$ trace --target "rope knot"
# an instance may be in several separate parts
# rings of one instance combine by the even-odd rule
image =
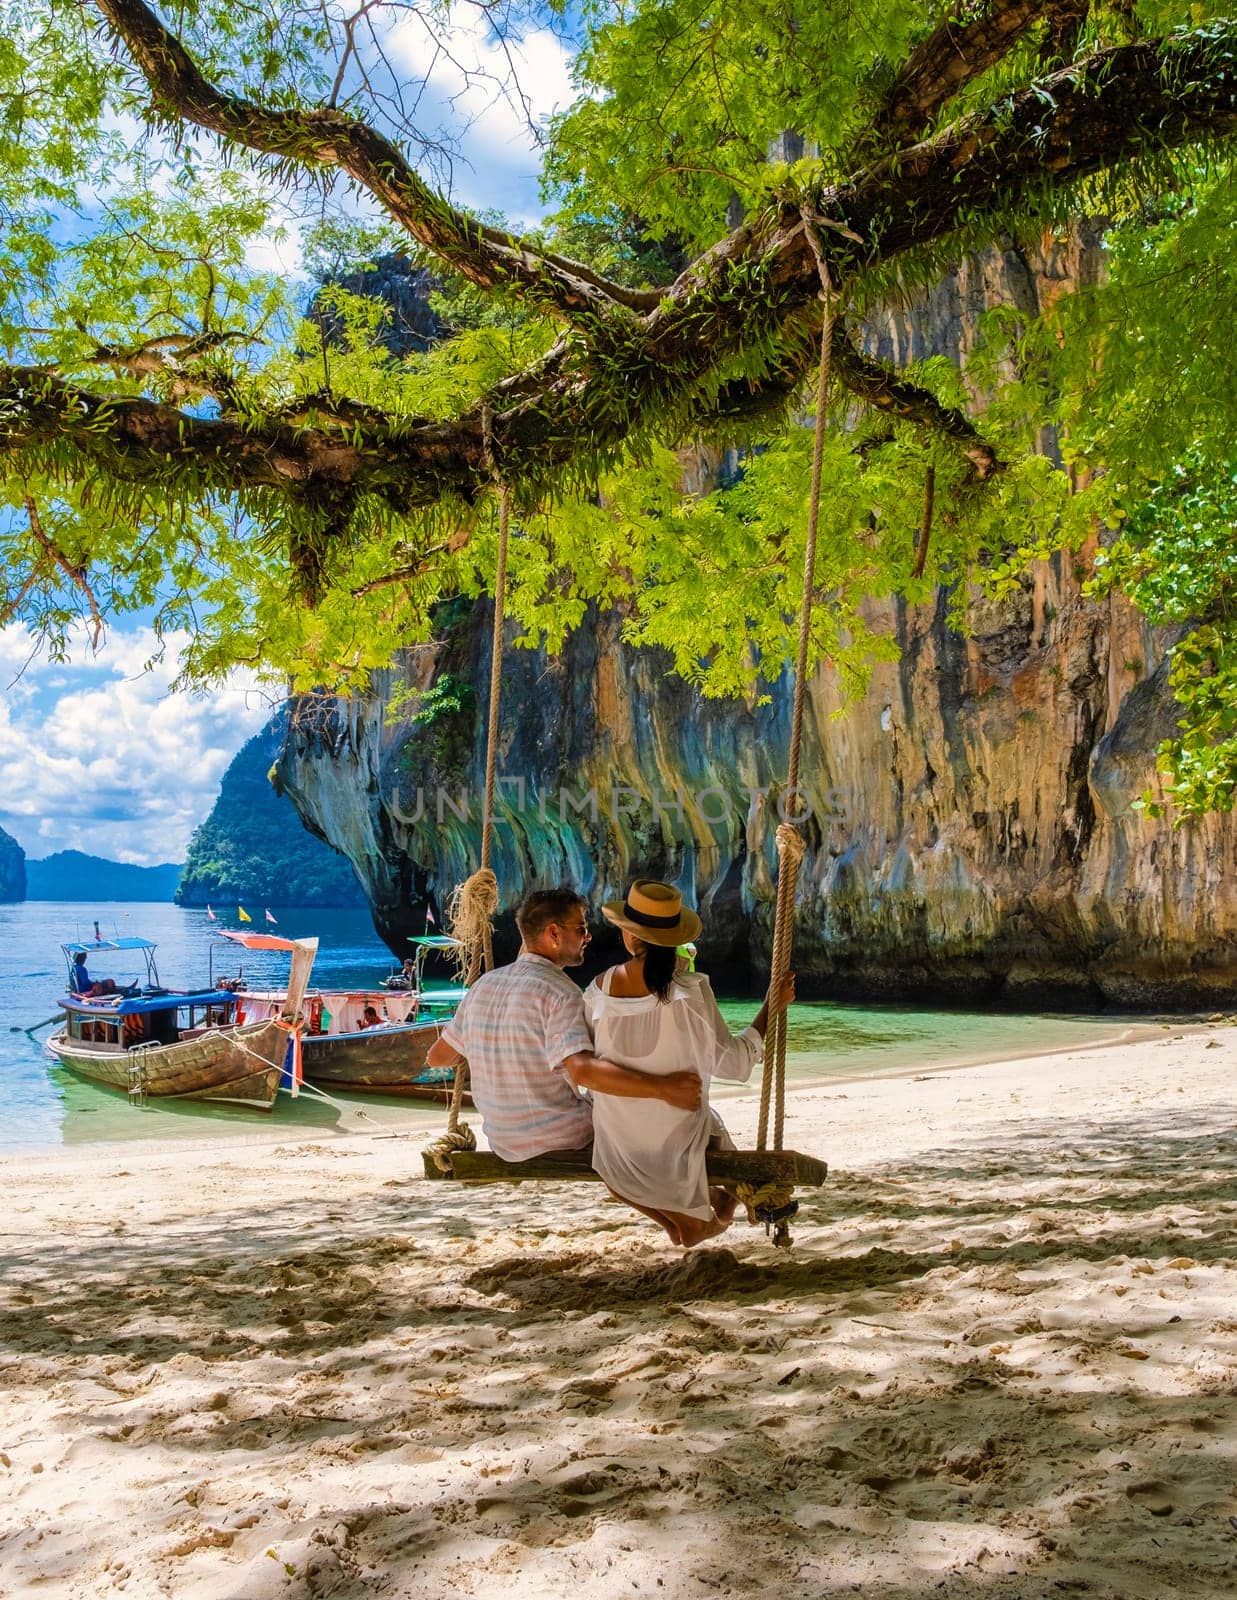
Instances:
[[[799,1211],[792,1187],[772,1182],[757,1185],[741,1182],[735,1188],[737,1199],[746,1207],[748,1224],[764,1223],[767,1236],[773,1228],[773,1242],[779,1249],[790,1246],[789,1220]]]
[[[453,1154],[458,1151],[470,1151],[476,1149],[476,1138],[470,1126],[466,1124],[461,1124],[454,1129],[450,1129],[426,1147],[425,1154],[429,1156],[438,1170],[449,1176],[453,1173],[452,1160]]]
[[[470,984],[476,980],[481,968],[483,954],[488,951],[492,922],[499,905],[499,892],[496,874],[488,867],[481,867],[453,890],[447,909],[448,924],[452,937],[460,942],[456,957],[461,979]]]
[[[778,824],[775,835],[776,848],[779,859],[779,871],[783,864],[797,869],[804,857],[806,850],[806,842],[803,836],[793,824],[785,822]]]

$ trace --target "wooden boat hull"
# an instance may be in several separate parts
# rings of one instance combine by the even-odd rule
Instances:
[[[168,1045],[152,1045],[139,1050],[122,1050],[92,1045],[60,1033],[47,1041],[63,1066],[95,1082],[130,1093],[135,1098],[195,1099],[270,1110],[280,1085],[289,1037],[287,1029],[270,1020],[230,1029],[209,1030],[199,1036]]]
[[[449,1100],[454,1078],[454,1068],[436,1069],[426,1067],[426,1054],[441,1032],[437,1024],[412,1024],[403,1027],[368,1030],[351,1034],[302,1036],[302,1061],[305,1080],[324,1089],[364,1093],[378,1093],[439,1103]]]

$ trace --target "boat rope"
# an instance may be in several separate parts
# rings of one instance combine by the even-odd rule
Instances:
[[[302,1076],[297,1085],[298,1093],[305,1093],[324,1100],[342,1115],[353,1115],[362,1120],[376,1124],[376,1120],[361,1108],[348,1107],[319,1087],[305,1081]],[[264,1068],[271,1069],[275,1064],[249,1047],[234,1033],[231,1042],[243,1052],[261,1062]],[[292,1036],[299,1036],[301,1027],[299,1023],[292,1023],[282,1018],[270,1018],[276,1027]],[[264,1022],[252,1026],[265,1026]],[[296,1041],[299,1050],[300,1042],[298,1037]],[[279,1069],[282,1075],[283,1069],[282,1064]],[[239,1082],[244,1078],[231,1081]]]
[[[481,412],[485,461],[498,490],[499,524],[498,556],[494,583],[490,673],[480,856],[479,868],[454,891],[447,911],[451,935],[459,942],[461,974],[465,988],[470,988],[482,972],[493,969],[493,920],[499,905],[498,881],[491,865],[505,619],[506,582],[510,531],[510,487],[499,477],[495,460],[491,409],[486,405]],[[429,1154],[442,1171],[450,1172],[450,1154],[457,1149],[476,1149],[475,1134],[460,1119],[467,1078],[467,1062],[457,1062],[445,1134],[429,1147]]]
[[[789,814],[775,831],[778,867],[773,939],[757,1141],[758,1151],[768,1149],[770,1113],[772,1108],[772,1148],[782,1151],[785,1113],[786,1010],[781,1000],[782,985],[790,969],[793,940],[796,884],[807,845],[799,826],[804,812],[799,787],[801,748],[808,673],[828,394],[830,385],[834,318],[832,282],[816,228],[818,218],[805,208],[803,215],[804,232],[815,257],[821,282],[820,297],[823,304],[812,462],[787,774],[783,809]],[[790,1246],[789,1219],[796,1208],[791,1187],[773,1184],[756,1186],[741,1184],[737,1189],[738,1199],[747,1206],[749,1221],[772,1226],[775,1246]]]
[[[352,1115],[359,1119],[377,1126],[377,1120],[371,1116],[362,1108],[348,1106],[317,1086],[304,1081],[299,1086],[299,1092],[309,1094],[323,1100],[338,1111],[343,1116]]]

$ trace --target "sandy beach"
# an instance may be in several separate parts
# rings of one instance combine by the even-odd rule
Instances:
[[[759,1231],[738,1225],[716,1245],[686,1256],[592,1186],[472,1190],[420,1178],[421,1137],[347,1131],[284,1143],[91,1150],[0,1165],[5,1259],[0,1444],[0,1594],[246,1600],[323,1596],[703,1597],[860,1594],[873,1600],[1086,1596],[1141,1600],[1228,1595],[1237,1565],[1237,1145],[1234,1136],[1237,1030],[1220,1025],[1127,1044],[904,1078],[816,1087],[792,1095],[788,1143],[830,1161],[830,1183],[804,1198],[792,1252],[773,1252]],[[728,1099],[724,1111],[740,1144],[751,1138],[755,1099]]]

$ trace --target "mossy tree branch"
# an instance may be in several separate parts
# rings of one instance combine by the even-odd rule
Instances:
[[[834,346],[833,366],[837,376],[847,389],[867,405],[889,418],[913,423],[950,440],[968,461],[975,481],[983,481],[999,470],[1002,464],[995,450],[962,409],[946,405],[927,389],[905,379],[892,367],[867,355],[848,336],[836,338]]]
[[[890,420],[918,426],[931,436],[947,439],[969,463],[969,478],[976,483],[986,480],[1005,465],[966,412],[943,402],[930,390],[905,378],[897,369],[866,354],[857,346],[854,331],[836,324],[831,362],[833,376],[852,396]],[[699,409],[694,420],[701,429],[723,429],[729,424],[749,424],[759,418],[786,414],[801,395],[803,374],[810,362],[818,358],[819,319],[814,309],[795,318],[786,330],[787,360],[760,380],[743,380],[724,384],[708,406]]]
[[[208,80],[186,49],[142,0],[94,0],[95,5],[148,84],[156,111],[165,122],[197,125],[231,144],[311,167],[336,168],[360,184],[413,239],[483,290],[511,289],[557,315],[647,308],[657,302],[657,291],[633,290],[605,279],[587,266],[526,245],[514,236],[456,210],[421,179],[398,146],[368,123],[330,107],[273,110],[222,91]]]
[[[914,49],[884,93],[863,142],[872,149],[898,146],[920,137],[963,88],[1001,60],[1018,40],[1041,20],[1075,12],[1081,0],[996,0],[979,15],[965,22],[950,14]]]
[[[687,429],[714,405],[732,363],[761,355],[774,386],[786,369],[785,326],[816,302],[820,272],[802,226],[802,196],[773,204],[693,262],[643,316],[598,285],[569,277],[556,262],[449,210],[416,179],[395,147],[361,124],[331,112],[259,112],[212,89],[181,47],[137,0],[95,0],[145,73],[166,116],[195,120],[229,140],[366,175],[413,235],[454,267],[572,314],[562,340],[530,372],[498,386],[466,415],[446,422],[351,417],[352,431],[300,426],[272,416],[202,418],[150,400],[103,398],[30,369],[11,368],[0,382],[0,450],[20,451],[65,438],[95,465],[128,481],[204,472],[215,483],[307,493],[376,493],[394,507],[424,506],[450,495],[471,499],[489,487],[495,467],[525,500],[536,496],[574,463],[588,470],[617,459],[634,438]],[[1012,210],[1126,159],[1231,135],[1237,125],[1237,23],[1215,24],[1194,33],[1103,49],[807,198],[824,225],[819,233],[831,281],[840,295],[911,250],[1002,226]],[[930,418],[911,387],[843,352],[850,386],[881,409],[911,415],[962,440],[966,433],[942,406]],[[991,472],[996,460],[975,434],[964,441],[978,476]],[[493,461],[487,454],[483,416],[492,408]]]

